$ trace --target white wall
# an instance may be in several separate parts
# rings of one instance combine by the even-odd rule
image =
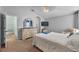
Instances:
[[[26,12],[28,13],[22,13],[22,14],[18,16],[18,28],[23,28],[23,22],[25,18],[31,18],[33,22],[33,27],[37,27],[38,29],[39,24],[39,19],[40,21],[40,22],[44,20],[44,18],[39,16],[39,15],[36,14],[30,11]],[[36,17],[40,17],[40,19],[38,18]],[[38,30],[38,31],[39,31],[40,30]]]
[[[49,20],[49,28],[48,26],[49,30],[50,31],[61,32],[65,30],[74,26],[74,15],[72,14],[73,15],[68,15],[56,17],[53,17],[46,20]]]
[[[0,13],[1,11],[1,6],[0,8]]]
[[[6,15],[7,12],[6,12],[2,6],[0,6],[0,13],[1,13],[5,15]]]
[[[22,15],[18,16],[18,28],[23,28],[23,22],[25,18],[28,19],[26,18],[31,18],[33,22],[33,27],[36,27],[38,23],[38,19],[35,17],[38,15],[33,14],[35,13],[29,12],[25,14],[20,14]]]

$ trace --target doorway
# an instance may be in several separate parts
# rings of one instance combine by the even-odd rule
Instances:
[[[8,42],[16,41],[18,35],[16,34],[18,34],[17,25],[17,18],[18,17],[14,16],[7,15],[6,18],[6,35],[5,33],[6,41],[6,46]]]

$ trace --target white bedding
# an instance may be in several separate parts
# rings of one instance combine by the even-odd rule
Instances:
[[[41,33],[35,35],[42,38],[46,38],[44,39],[51,41],[64,45],[66,45],[69,40],[67,37],[69,34],[65,34],[52,32],[48,34],[45,34]]]
[[[66,37],[70,34],[65,34],[52,32],[47,34],[41,33],[35,35],[38,37],[44,38],[44,40],[49,40],[47,41],[55,42],[59,44],[63,45],[70,48],[71,49],[75,51],[79,51],[79,35],[72,35],[72,36],[68,38]]]
[[[72,48],[77,51],[79,51],[79,35],[73,35],[69,38],[70,40],[68,42],[68,46]]]

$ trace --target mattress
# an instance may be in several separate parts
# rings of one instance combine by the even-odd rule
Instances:
[[[72,35],[72,36],[68,38],[66,37],[70,34],[65,34],[52,32],[47,34],[42,33],[36,34],[36,37],[43,38],[43,40],[47,40],[51,42],[54,42],[69,48],[72,50],[77,51],[79,51],[79,35]],[[42,40],[41,38],[40,40]]]
[[[65,34],[52,32],[47,34],[41,33],[35,35],[38,37],[44,38],[44,39],[49,41],[58,43],[62,45],[66,45],[69,40],[67,37],[69,34]]]

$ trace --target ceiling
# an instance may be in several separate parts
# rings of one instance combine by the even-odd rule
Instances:
[[[45,13],[44,11],[43,13],[43,6],[3,6],[3,9],[8,13],[6,14],[15,15],[28,14],[26,13],[30,12],[34,13],[42,17],[46,18],[60,16],[67,15],[73,13],[78,10],[79,10],[79,6],[48,6],[49,12]]]

